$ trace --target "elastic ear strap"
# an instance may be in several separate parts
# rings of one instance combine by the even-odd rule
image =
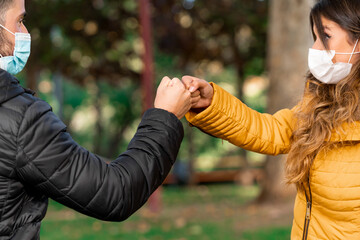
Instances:
[[[343,53],[337,52],[334,54],[339,55],[351,55],[351,53]],[[354,52],[353,54],[355,55],[356,54],[360,54],[360,52]]]
[[[11,31],[1,24],[0,25],[2,27],[10,33],[14,35],[15,35],[15,34],[11,32]]]
[[[349,64],[351,60],[357,46],[359,39],[357,39],[356,43],[353,49],[352,53],[348,62]]]

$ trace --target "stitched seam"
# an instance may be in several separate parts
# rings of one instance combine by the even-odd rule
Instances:
[[[49,179],[53,177],[55,174],[59,174],[60,173],[59,169],[63,164],[63,163],[69,159],[70,159],[70,158],[74,152],[74,150],[75,150],[77,146],[72,146],[70,152],[69,150],[69,154],[64,158],[65,160],[60,164],[59,165],[57,169],[49,176]]]
[[[56,171],[53,172],[49,177],[49,178],[46,177],[47,180],[41,183],[40,183],[36,185],[40,185],[43,184],[47,182],[51,182],[50,178],[52,178],[55,174],[59,173],[58,169],[57,167]],[[64,159],[67,160],[71,157],[72,153],[73,155],[73,150],[77,147],[75,146],[71,147],[74,148],[70,151],[69,155]],[[74,185],[68,190],[69,191],[65,194],[62,195],[68,196],[68,195],[72,189],[73,189]],[[37,169],[45,176],[38,168]],[[84,168],[83,167],[80,173],[82,172]],[[78,178],[76,178],[75,182],[76,182]],[[25,167],[27,165],[26,163]]]
[[[24,166],[22,168],[26,166],[28,164],[33,164],[39,171],[43,176],[47,180],[41,183],[36,184],[37,186],[45,183],[49,183],[56,191],[57,192],[64,197],[65,197],[72,202],[72,203],[86,212],[88,211],[87,209],[82,206],[82,205],[75,201],[71,198],[67,196],[67,194],[62,193],[50,180],[46,178],[46,176],[31,162],[29,162]],[[102,218],[96,214],[92,212],[91,213],[92,215],[98,218]],[[23,151],[23,152],[27,158],[29,157],[25,154],[27,153]]]
[[[317,185],[319,185],[326,188],[342,189],[349,189],[360,188],[360,186],[344,187],[329,186],[319,183],[314,182],[314,180],[312,180],[312,184]]]
[[[4,206],[6,206],[10,192],[9,190],[11,185],[11,182],[9,182],[8,185],[6,199],[4,203],[2,212],[1,217],[1,221],[3,220],[4,208],[5,210]],[[15,167],[17,163],[17,157],[18,149],[16,148],[17,149],[14,155],[14,161],[15,165],[10,174],[13,174],[15,171]],[[6,99],[7,99],[8,94],[10,85],[7,85],[6,92],[5,100]],[[19,129],[15,139],[16,146],[18,146],[18,135],[20,130]],[[25,114],[24,114],[19,126],[21,126],[22,123],[24,119]],[[17,128],[20,129],[20,127]],[[13,109],[8,109],[11,110]]]
[[[279,144],[274,142],[267,139],[265,139],[256,134],[252,133],[248,127],[244,126],[239,126],[240,130],[246,129],[245,130],[247,134],[249,134],[256,139],[258,139],[263,142],[268,143],[275,146],[281,146],[282,148],[286,148],[290,147],[284,144]],[[233,122],[237,122],[233,116],[229,116],[224,112],[221,110],[218,111],[223,114],[227,117],[231,119]]]
[[[144,140],[138,139],[136,141],[140,142],[146,145],[147,147],[147,149],[145,149],[137,147],[138,145],[137,143],[136,146],[132,146],[127,150],[134,149],[141,151],[145,151],[153,156],[154,156],[158,155],[152,150],[151,144]],[[145,135],[140,135],[140,136],[145,138],[145,137],[150,140],[156,143],[160,148],[166,155],[169,160],[170,163],[173,164],[171,160],[172,158],[172,157],[164,147],[153,139]],[[134,160],[136,161],[135,158]]]
[[[18,141],[20,131],[20,127],[21,127],[25,119],[25,117],[31,106],[37,102],[39,101],[37,100],[33,100],[35,101],[31,103],[26,109],[23,115],[23,117],[19,125],[19,126],[18,130],[19,128],[16,138],[18,143]]]
[[[3,219],[5,207],[9,199],[10,190],[11,182],[9,181],[7,189],[7,192],[6,199],[3,205],[2,210],[3,208],[1,215],[1,219],[0,221],[4,220]],[[17,159],[18,147],[16,147],[16,150],[14,154],[14,165],[10,174],[12,175],[15,171],[15,169],[17,165]],[[19,132],[16,135],[15,142],[16,146],[20,146],[18,144],[18,135],[20,130],[17,131]],[[18,129],[20,129],[20,126],[24,118],[24,114],[23,116],[23,119],[21,120],[20,125],[19,124]],[[7,86],[6,94],[8,94],[8,92],[9,86]]]
[[[40,222],[42,221],[33,221],[31,222],[27,222],[27,223],[16,228],[12,229],[10,236],[12,235],[20,229],[27,226],[31,224],[35,224]]]
[[[117,213],[119,206],[122,204],[120,203],[124,203],[124,201],[119,201],[114,208],[106,217],[107,220],[109,217],[110,216],[116,211]],[[127,169],[123,166],[120,164],[116,167],[119,167],[125,171],[128,175],[130,175],[128,169]],[[136,161],[136,160],[130,156],[126,155],[130,158],[134,160],[133,161],[137,162]],[[123,197],[123,194],[122,195]]]
[[[327,211],[338,213],[348,214],[346,215],[349,216],[349,214],[354,213],[354,215],[357,211],[356,209],[348,210],[337,210],[331,209],[327,207],[325,207],[321,204],[314,204],[314,207],[315,205],[318,209],[318,212],[324,212],[324,210]],[[351,221],[355,220],[353,219],[355,218],[351,218],[352,219]],[[348,221],[347,219],[346,221]]]
[[[140,168],[142,173],[143,174],[145,179],[146,179],[146,176],[142,168],[138,163],[135,158],[134,158],[131,156],[127,154],[123,155],[125,156],[125,155],[127,156],[133,160]],[[107,218],[113,214],[113,212],[118,211],[118,209],[122,202],[123,204],[124,202],[125,201],[120,201],[115,207],[107,216]],[[127,169],[122,165],[120,164],[119,166],[123,169],[128,173],[129,173]],[[148,190],[149,188],[149,186],[147,181],[146,180],[147,187]]]
[[[246,133],[250,134],[252,136],[256,139],[258,139],[263,142],[268,143],[275,146],[281,146],[279,147],[284,148],[286,149],[290,147],[284,144],[279,144],[274,142],[267,139],[262,138],[255,134],[251,132],[250,131],[246,126],[239,126],[240,130],[245,129]],[[218,103],[214,103],[213,108],[213,110],[215,110],[231,120],[236,123],[239,122],[231,115],[229,115],[224,112],[223,109],[219,108],[218,105],[219,105]],[[213,115],[218,115],[214,113],[213,113]],[[261,114],[260,112],[259,114]]]
[[[65,132],[65,128],[64,128],[60,130],[54,135],[54,136],[53,138],[49,140],[46,144],[45,143],[43,148],[39,150],[38,155],[38,156],[43,153],[43,152],[47,146],[51,143],[63,132]]]
[[[27,162],[24,166],[20,167],[19,170],[27,166],[31,161],[32,164],[32,161],[25,152],[25,150],[21,148],[21,151],[25,154]],[[56,135],[55,134],[54,138],[53,138],[48,142],[50,143],[55,140],[55,139],[61,132],[61,131]],[[47,179],[50,181],[49,179],[53,176],[55,176],[53,175],[59,171],[55,171],[47,178],[46,176],[46,180]],[[70,151],[69,155],[65,158],[66,160],[70,158],[70,156],[73,152],[74,151]],[[40,155],[45,148],[45,146],[39,153],[38,155]],[[37,168],[42,175],[43,173],[44,177],[46,175]],[[75,148],[74,146],[73,148]],[[40,184],[42,184],[41,182]]]
[[[293,221],[298,228],[301,229],[301,233],[303,230],[303,226],[298,223],[297,218],[294,218],[294,221]]]
[[[152,158],[150,159],[152,159],[156,158],[154,152],[150,149],[152,148],[146,149],[144,149],[136,147],[132,147],[131,149],[134,150],[134,149],[136,150],[143,151],[147,153],[146,155],[150,157]],[[147,176],[144,171],[143,169],[136,159],[129,154],[127,152],[126,156],[128,156],[133,159],[140,168],[144,176]],[[148,189],[150,189],[150,186],[147,184]],[[146,141],[140,141],[142,142],[146,144]],[[168,155],[167,152],[166,155]],[[149,145],[148,143],[147,145]],[[166,152],[165,150],[164,152]]]
[[[317,198],[322,199],[322,201],[324,201],[323,199],[327,200],[325,201],[338,202],[360,202],[360,200],[358,199],[332,199],[324,196],[317,193],[312,193],[315,194]],[[335,209],[334,211],[336,211]]]
[[[108,167],[106,172],[106,174],[105,172],[103,179],[102,177],[102,182],[101,184],[94,195],[90,201],[85,207],[87,210],[88,208],[88,206],[95,201],[95,199],[99,193],[101,188],[103,187],[105,182],[104,180],[105,178],[108,174]]]
[[[8,225],[0,224],[1,226],[2,227],[6,229],[4,230],[10,232],[8,233],[10,234],[5,236],[10,236],[12,234],[13,230],[13,229],[7,226]],[[1,237],[3,237],[2,235]]]
[[[9,90],[10,85],[7,85],[6,89],[6,93],[5,98],[7,101],[8,97],[7,97],[9,93],[8,89]]]
[[[51,143],[60,133],[65,131],[66,127],[61,129],[60,129],[56,135],[51,139],[50,140],[48,143]],[[49,112],[51,112],[51,110],[48,110],[40,114],[40,116],[38,117],[34,123],[38,122],[43,116]],[[44,144],[44,146],[41,150],[40,148],[38,155],[40,155],[43,151],[46,148],[47,144]]]
[[[329,158],[331,159],[326,159],[322,157],[321,158],[319,157],[318,156],[317,161],[321,162],[319,161],[324,162],[339,162],[345,164],[351,164],[356,163],[360,164],[360,160],[356,161],[344,161],[333,159]]]
[[[9,190],[11,185],[11,181],[9,181],[8,184],[7,189],[6,200],[5,200],[3,205],[2,208],[1,217],[0,221],[4,220],[3,219],[5,209],[4,205],[5,207],[8,201],[10,192]]]
[[[68,197],[68,193],[69,195],[75,186],[77,184],[75,183],[79,180],[78,179],[83,171],[84,171],[85,167],[82,167],[82,168],[77,177],[74,181],[74,183],[65,195]],[[89,158],[90,152],[86,152],[88,153],[87,156],[87,161],[89,161]],[[83,208],[86,209],[86,208],[87,207]]]
[[[36,168],[47,180],[36,185],[42,184],[50,180],[45,176],[45,174],[44,173],[40,171],[40,169],[36,167],[33,163],[33,162],[28,156],[24,150],[20,147],[19,147],[18,151],[21,151],[23,154],[24,152],[24,154],[26,158],[26,163],[21,167],[16,169],[20,170],[24,168],[30,164],[33,164]],[[51,175],[48,177],[51,178],[54,174],[56,171]]]
[[[339,175],[339,172],[328,172],[324,171],[316,170],[315,169],[316,173],[313,173],[317,175],[317,173],[328,174],[334,174]],[[356,175],[360,175],[360,171],[359,173],[342,173],[342,175],[350,175],[355,174]]]
[[[22,150],[21,146],[19,144],[19,137],[20,129],[24,121],[25,117],[26,114],[30,107],[34,104],[35,104],[36,101],[35,101],[29,105],[26,109],[23,115],[22,114],[22,118],[18,127],[18,131],[16,135],[16,139],[15,140],[17,148],[16,147],[15,163],[15,168],[16,168],[18,160],[17,157],[20,149],[21,150]],[[25,166],[29,163],[27,163],[23,166]],[[27,157],[26,153],[25,156]]]
[[[136,159],[137,158],[135,158],[129,154],[127,153],[122,156],[126,156],[132,159],[139,167],[140,168],[143,175],[146,180],[147,180],[146,176],[147,176],[144,171],[143,169]],[[150,188],[148,181],[146,181],[147,189],[151,189]],[[136,149],[138,150],[145,151],[142,149],[134,148],[132,149]],[[120,166],[123,168],[124,168],[121,164]],[[125,169],[127,173],[129,171]]]

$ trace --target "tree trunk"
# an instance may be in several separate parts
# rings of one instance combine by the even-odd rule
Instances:
[[[99,155],[103,155],[103,150],[102,146],[103,134],[102,114],[102,105],[101,101],[102,97],[102,91],[97,81],[93,84],[96,86],[95,99],[93,104],[96,112],[96,118],[94,139],[94,145],[93,149],[94,153],[98,154]]]
[[[38,71],[34,65],[33,64],[29,64],[26,68],[25,70],[26,72],[26,85],[25,87],[32,90],[33,91],[37,92],[37,85]]]
[[[54,97],[56,100],[56,110],[55,112],[58,117],[62,120],[63,120],[63,104],[64,100],[63,85],[63,77],[59,72],[55,72],[57,73],[54,73],[53,78],[54,86],[55,84],[53,95],[54,93]]]
[[[283,108],[291,108],[300,100],[305,84],[305,77],[307,69],[307,61],[308,49],[312,43],[309,19],[309,12],[315,0],[271,0],[270,5],[268,43],[268,52],[267,61],[269,73],[270,83],[268,106],[268,112],[272,114]],[[284,165],[286,156],[281,156],[275,157],[269,156],[266,161],[265,168],[265,180],[262,186],[262,191],[258,199],[259,202],[274,202],[283,200],[295,194],[294,187],[286,186],[284,176]]]
[[[151,1],[147,0],[139,0],[139,14],[141,29],[141,35],[144,45],[143,62],[144,66],[142,74],[142,83],[143,107],[143,111],[144,111],[153,106],[154,96],[154,73],[153,62],[152,35],[151,8]],[[162,204],[161,185],[150,197],[148,201],[150,210],[154,212],[161,212]]]

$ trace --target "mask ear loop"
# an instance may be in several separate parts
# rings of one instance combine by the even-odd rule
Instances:
[[[1,24],[0,25],[2,27],[7,31],[13,35],[15,35],[15,33],[11,32],[11,31]]]
[[[14,35],[15,35],[15,34],[11,32],[11,31],[1,24],[0,25],[0,26],[10,33]],[[1,53],[0,56],[1,59],[3,57]]]
[[[357,39],[356,43],[350,56],[350,58],[348,62],[349,64],[351,60],[353,55],[354,55],[355,50],[357,46],[359,39]]]

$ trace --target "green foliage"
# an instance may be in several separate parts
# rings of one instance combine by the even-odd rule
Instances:
[[[256,76],[262,75],[264,73],[264,69],[265,61],[264,57],[255,57],[245,63],[244,68],[244,78],[255,75]]]
[[[125,64],[129,59],[138,58],[140,53],[136,49],[136,42],[133,40],[138,38],[139,34],[138,24],[135,17],[137,5],[135,1],[124,1],[110,0],[105,2],[101,0],[87,1],[50,1],[34,0],[27,7],[31,15],[27,24],[33,37],[32,58],[36,57],[37,61],[29,62],[30,67],[43,68],[47,68],[53,71],[58,71],[64,76],[69,79],[75,80],[79,83],[86,84],[90,78],[96,81],[105,81],[118,84],[125,75],[134,79],[139,79],[138,71],[133,71]],[[134,24],[125,24],[132,19]],[[123,46],[124,39],[126,41],[125,48]],[[33,64],[37,66],[31,66]]]
[[[65,81],[67,82],[64,85],[63,92],[64,96],[67,96],[64,99],[64,105],[71,107],[73,109],[75,109],[79,107],[85,103],[89,97],[90,97],[88,92],[83,88],[69,81]]]
[[[156,34],[155,36],[160,50],[165,51],[174,55],[178,58],[178,66],[183,69],[186,73],[193,74],[203,77],[209,72],[214,71],[213,62],[219,63],[220,69],[227,66],[231,66],[235,68],[237,77],[240,82],[248,75],[260,74],[264,72],[265,62],[260,60],[265,58],[267,23],[267,1],[262,1],[244,0],[240,1],[228,0],[222,0],[194,1],[193,6],[188,9],[184,8],[180,1],[171,0],[167,1],[154,1],[154,5],[156,9],[155,22],[154,26]]]

